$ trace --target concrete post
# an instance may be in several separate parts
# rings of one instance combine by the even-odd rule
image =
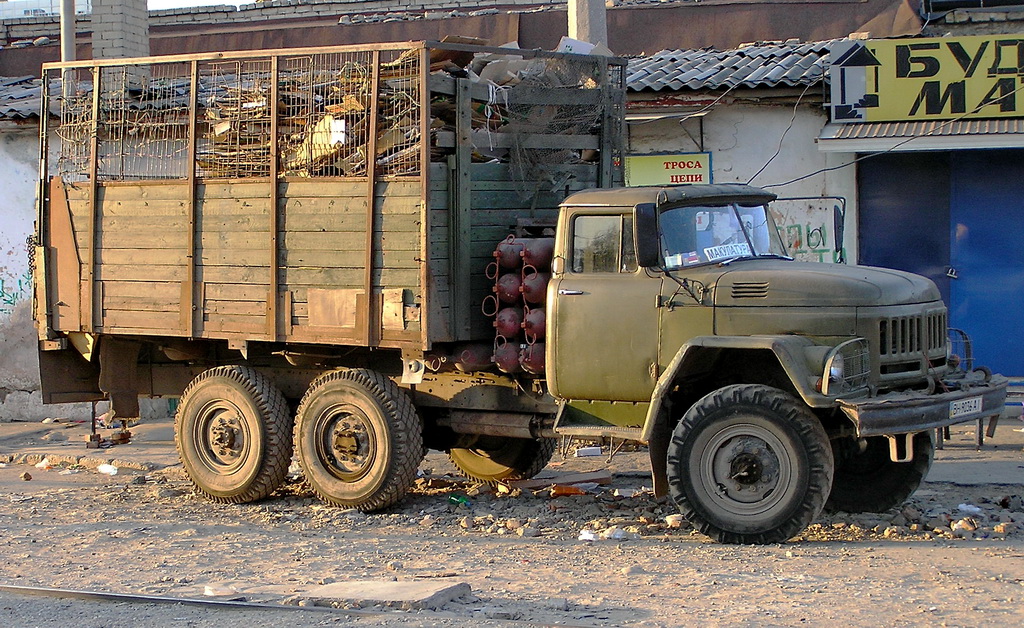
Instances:
[[[568,37],[595,44],[608,45],[605,0],[568,0]]]

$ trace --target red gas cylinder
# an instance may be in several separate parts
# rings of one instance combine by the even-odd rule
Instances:
[[[545,343],[539,342],[528,346],[522,349],[519,355],[519,361],[523,369],[532,374],[538,375],[543,373],[545,369]]]
[[[517,302],[521,291],[522,280],[519,274],[515,272],[511,272],[500,276],[496,282],[494,290],[500,300],[506,303],[513,303]]]
[[[520,289],[524,298],[528,303],[543,304],[545,300],[546,287],[550,279],[550,273],[543,272],[539,272],[534,268],[526,268],[523,274],[522,285]]]
[[[469,372],[487,370],[491,367],[492,363],[491,359],[492,349],[490,345],[486,344],[472,344],[465,345],[455,352],[455,365],[460,371]]]
[[[513,269],[518,267],[521,262],[522,253],[524,248],[524,244],[522,240],[517,240],[512,234],[498,244],[493,254],[500,266],[506,269]]]
[[[539,339],[544,338],[546,331],[546,316],[544,308],[534,308],[527,311],[523,318],[522,327],[526,334],[527,340],[532,343]]]
[[[521,311],[518,307],[505,307],[499,311],[493,323],[498,334],[510,339],[517,336],[523,323],[523,317]]]
[[[521,255],[525,265],[533,266],[540,270],[549,270],[552,259],[554,250],[554,238],[534,238],[536,239],[521,240],[524,246]]]
[[[508,342],[504,342],[503,344],[499,342],[499,344],[494,350],[493,361],[502,372],[509,373],[514,373],[520,371],[519,348],[518,343]]]

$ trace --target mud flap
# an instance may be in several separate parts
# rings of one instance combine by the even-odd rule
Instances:
[[[100,362],[99,387],[109,398],[114,418],[125,419],[139,417],[140,411],[138,399],[138,356],[141,346],[139,342],[104,336],[100,341]]]

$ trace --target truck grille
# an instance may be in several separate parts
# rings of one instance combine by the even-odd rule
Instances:
[[[929,352],[944,347],[947,332],[946,313],[942,311],[928,313],[924,315],[896,317],[880,321],[879,326],[880,354],[884,357],[898,357],[903,355],[915,357],[922,352]]]
[[[947,328],[947,314],[945,308],[928,311],[920,314],[882,318],[878,323],[879,337],[879,373],[883,382],[887,381],[893,384],[910,376],[921,376],[937,368],[945,368]]]
[[[767,298],[769,286],[768,282],[738,282],[732,285],[732,296],[734,299],[749,298]]]

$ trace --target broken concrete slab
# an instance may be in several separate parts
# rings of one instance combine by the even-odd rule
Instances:
[[[406,610],[437,609],[454,600],[470,593],[472,588],[465,582],[388,581],[363,580],[331,583],[292,597],[287,602],[291,604],[336,607],[354,606],[358,607],[381,606]]]

